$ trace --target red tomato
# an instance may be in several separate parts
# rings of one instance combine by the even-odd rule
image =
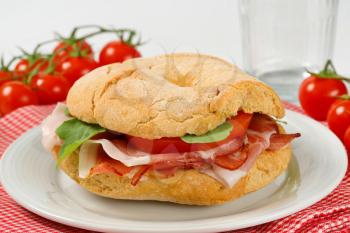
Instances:
[[[120,41],[112,41],[108,43],[107,43],[102,49],[99,55],[99,65],[105,65],[113,63],[122,62],[128,59],[133,58],[139,57],[142,55],[134,47],[124,42]]]
[[[5,83],[11,80],[12,80],[13,77],[13,73],[9,71],[4,71],[0,70],[0,86]]]
[[[65,41],[62,41],[58,43],[54,49],[54,53],[55,53],[54,57],[54,61],[57,63],[61,62],[64,59],[70,56],[71,55],[69,54],[75,50],[77,50],[84,53],[91,58],[93,58],[93,51],[90,45],[85,41],[84,40],[80,41],[75,41],[69,42],[69,40]]]
[[[32,64],[30,66],[30,62],[26,59],[21,59],[16,65],[14,69],[15,74],[19,76],[27,75],[28,73],[34,69],[39,66],[39,71],[44,71],[47,69],[48,65],[48,61],[43,58],[40,58]]]
[[[343,140],[344,145],[347,150],[349,156],[350,154],[350,125],[345,132]]]
[[[241,112],[236,116],[228,121],[233,125],[233,129],[228,137],[224,140],[216,142],[210,143],[196,143],[190,144],[183,141],[178,137],[171,138],[165,137],[164,138],[151,140],[138,137],[127,136],[128,142],[130,145],[140,150],[154,154],[165,153],[180,153],[192,151],[197,151],[208,150],[227,143],[228,142],[237,137],[244,135],[249,125],[252,116],[253,115]]]
[[[139,137],[127,136],[128,142],[131,146],[133,146],[138,149],[146,152],[154,154],[165,153],[170,153],[174,152],[177,153],[181,153],[190,151],[191,145],[181,140],[181,138],[177,137],[172,138],[166,137],[159,139],[149,140],[151,139],[146,139]]]
[[[17,75],[22,75],[27,73],[29,68],[29,61],[26,59],[21,59],[16,65],[14,69],[14,71],[15,71]]]
[[[348,93],[345,85],[342,81],[334,79],[330,79],[318,78],[314,76],[310,76],[303,81],[300,87],[299,92],[299,98],[301,106],[308,115],[317,120],[322,121],[326,120],[328,111],[330,107],[337,97]]]
[[[243,136],[245,134],[251,120],[253,116],[253,114],[239,112],[238,115],[228,120],[232,125],[233,129],[228,137],[224,140],[216,142],[210,143],[200,143],[190,144],[192,145],[191,150],[194,151],[208,150],[219,146],[225,144],[229,142],[235,138]]]
[[[341,100],[339,99],[333,104],[329,110],[327,117],[327,120],[329,128],[341,139],[344,137],[345,130],[350,126],[350,100]]]
[[[62,62],[57,65],[56,70],[69,80],[68,81],[72,84],[77,80],[90,71],[94,69],[98,66],[95,60],[92,59],[88,57],[66,57]]]
[[[238,154],[229,154],[215,157],[215,161],[214,159],[215,164],[226,169],[230,170],[234,170],[238,168],[244,164],[248,157],[248,152],[246,151],[247,149],[243,150]]]
[[[47,74],[49,75],[38,75],[34,77],[31,83],[31,85],[33,89],[37,94],[39,101],[40,104],[50,104],[65,100],[67,95],[70,88],[70,84],[69,82],[65,77],[57,75],[53,75]]]
[[[2,114],[6,114],[20,107],[22,107],[28,105],[33,105],[38,104],[38,99],[35,92],[32,90],[27,86],[21,82],[17,81],[10,81],[3,84],[0,88],[0,111]]]

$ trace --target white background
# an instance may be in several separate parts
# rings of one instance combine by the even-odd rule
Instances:
[[[53,32],[68,33],[71,28],[77,25],[88,24],[112,25],[116,27],[131,27],[140,31],[145,39],[152,39],[149,43],[141,48],[141,52],[145,56],[163,53],[163,51],[171,52],[188,50],[202,52],[220,56],[242,65],[241,42],[237,4],[237,0],[123,0],[94,0],[21,0],[0,0],[0,53],[10,56],[19,53],[15,46],[20,46],[27,49],[32,49],[37,42],[52,38]],[[338,72],[350,74],[350,1],[340,0],[334,58]],[[109,38],[102,37],[93,41],[93,46],[97,49],[101,48],[102,43],[114,37],[110,36]]]

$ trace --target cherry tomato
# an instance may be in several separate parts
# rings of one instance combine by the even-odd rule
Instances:
[[[21,82],[19,81],[10,81],[3,84],[0,88],[0,112],[3,114],[7,114],[16,109],[27,105],[33,105],[38,104],[38,99],[36,93],[27,86]]]
[[[47,60],[43,58],[40,58],[37,60],[32,64],[31,65],[28,59],[21,59],[16,65],[14,69],[16,76],[22,76],[26,75],[30,72],[37,67],[39,67],[39,72],[42,72],[46,70],[49,64]]]
[[[13,73],[9,71],[4,71],[0,70],[0,86],[5,83],[11,80],[12,80],[13,77]]]
[[[22,59],[16,64],[15,68],[15,72],[20,75],[23,74],[27,73],[27,71],[29,68],[29,61],[26,59]]]
[[[310,76],[303,81],[300,87],[299,92],[299,98],[301,106],[308,115],[317,120],[322,121],[326,120],[328,111],[330,107],[337,97],[348,93],[345,85],[342,81],[334,79],[322,79],[314,76]]]
[[[61,72],[62,76],[66,77],[71,84],[71,85],[77,80],[90,71],[94,69],[98,66],[95,60],[92,59],[88,57],[66,57],[62,62],[57,65],[56,69],[60,74]]]
[[[349,155],[350,155],[350,125],[345,132],[343,140],[344,145]]]
[[[245,134],[250,122],[253,115],[241,112],[236,116],[228,121],[233,125],[233,129],[228,137],[224,140],[216,142],[210,143],[196,143],[190,144],[183,141],[178,137],[171,138],[165,137],[164,138],[151,140],[138,137],[127,136],[128,143],[138,149],[146,152],[154,154],[165,153],[180,153],[193,151],[197,151],[208,150],[219,146],[227,143],[235,138],[239,137]]]
[[[350,100],[341,100],[339,99],[333,104],[329,110],[327,117],[327,120],[329,128],[341,139],[344,137],[345,130],[350,126]]]
[[[93,51],[90,45],[85,41],[84,40],[80,41],[75,41],[69,42],[69,40],[65,41],[62,41],[58,43],[54,49],[54,53],[55,53],[54,57],[54,61],[57,63],[61,62],[64,59],[70,56],[70,53],[74,51],[74,50],[78,50],[91,58],[93,58]]]
[[[26,59],[21,59],[16,65],[14,69],[14,71],[17,73],[15,74],[21,75],[26,74],[29,68],[29,61]]]
[[[138,50],[136,50],[133,46],[126,43],[122,41],[112,41],[108,43],[102,48],[102,49],[99,55],[99,65],[105,65],[113,63],[122,62],[128,59],[133,58],[140,57],[141,55]]]
[[[32,88],[37,94],[39,101],[40,104],[50,104],[65,100],[71,85],[70,84],[68,80],[64,77],[59,75],[54,75],[49,74],[45,75],[38,75],[34,77],[31,83]]]

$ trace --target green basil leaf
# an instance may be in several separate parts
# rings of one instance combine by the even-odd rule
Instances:
[[[225,122],[216,128],[206,133],[207,134],[196,136],[198,135],[189,135],[189,134],[182,137],[181,136],[181,140],[187,143],[209,143],[214,142],[221,141],[227,138],[230,134],[233,128],[232,124],[228,122]]]
[[[56,129],[56,133],[63,142],[59,152],[58,160],[58,164],[71,154],[83,143],[98,133],[104,132],[107,130],[96,124],[91,124],[81,121],[77,119],[72,119],[64,122]]]

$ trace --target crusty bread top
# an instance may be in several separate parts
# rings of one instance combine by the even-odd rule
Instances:
[[[103,66],[92,71],[77,81],[70,90],[67,99],[67,104],[71,114],[81,120],[92,123],[97,123],[108,129],[135,136],[152,139],[164,137],[175,137],[187,134],[195,134],[199,135],[215,128],[229,118],[236,115],[239,110],[246,112],[258,112],[274,116],[279,118],[284,116],[284,108],[279,97],[270,87],[263,83],[239,70],[236,66],[218,58],[205,55],[193,54],[172,54],[155,57],[132,59],[124,62]]]

